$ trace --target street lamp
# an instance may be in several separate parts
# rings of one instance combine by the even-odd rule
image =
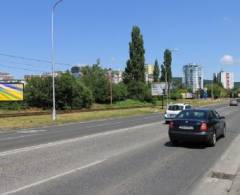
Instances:
[[[52,53],[51,57],[52,59],[52,89],[53,101],[52,116],[52,120],[55,121],[56,119],[56,110],[55,93],[55,58],[54,41],[54,13],[56,8],[58,4],[59,4],[64,0],[59,0],[53,5],[52,9],[52,13],[51,30],[51,37]]]

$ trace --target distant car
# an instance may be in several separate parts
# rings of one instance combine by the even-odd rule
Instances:
[[[202,142],[207,143],[211,146],[215,146],[217,139],[217,138],[226,136],[226,126],[225,117],[219,115],[219,113],[214,110],[208,109],[193,109],[189,110],[185,110],[178,114],[175,119],[172,120],[169,124],[169,137],[172,144],[176,144],[180,141],[198,142]]]
[[[231,99],[229,105],[232,106],[238,106],[238,101],[235,99]]]
[[[168,106],[166,111],[164,115],[165,121],[167,123],[176,117],[176,115],[177,115],[182,111],[187,109],[191,109],[192,107],[191,105],[187,104],[179,103],[175,103],[177,104],[171,104]]]

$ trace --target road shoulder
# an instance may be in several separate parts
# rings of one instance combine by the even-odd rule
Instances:
[[[240,135],[238,135],[233,141],[226,151],[225,152],[216,163],[210,170],[201,180],[197,186],[194,189],[191,194],[192,195],[210,194],[213,195],[225,195],[234,190],[235,192],[240,189],[240,177],[239,173],[240,161],[240,157],[239,153],[240,149]],[[229,194],[232,195],[236,195],[237,194],[233,192]]]

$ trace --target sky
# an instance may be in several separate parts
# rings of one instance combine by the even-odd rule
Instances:
[[[163,53],[166,48],[174,50],[172,66],[174,76],[182,76],[182,66],[188,63],[196,63],[202,65],[205,79],[212,79],[213,73],[221,70],[234,72],[235,81],[240,81],[240,14],[239,10],[240,0],[133,0],[103,0],[99,1],[95,0],[82,1],[78,0],[64,0],[56,9],[55,16],[55,47],[56,61],[65,63],[70,65],[57,65],[56,70],[63,70],[69,69],[71,65],[82,65],[95,63],[97,58],[100,58],[102,66],[119,70],[124,70],[128,57],[130,36],[133,25],[139,25],[144,39],[145,55],[146,63],[154,63],[156,58],[161,64],[163,60]],[[52,69],[50,63],[33,61],[14,57],[15,56],[50,60],[51,56],[51,10],[55,0],[1,0],[0,21],[1,26],[0,37],[0,72],[9,72],[16,78],[22,78],[27,74],[37,74],[41,72],[48,72]],[[13,56],[5,56],[5,54]]]

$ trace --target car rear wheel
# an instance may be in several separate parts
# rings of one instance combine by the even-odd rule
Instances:
[[[216,138],[216,133],[214,132],[211,136],[209,141],[209,145],[212,147],[216,145],[217,137]]]
[[[178,140],[170,138],[171,144],[174,146],[178,145]]]
[[[225,138],[226,136],[226,125],[223,130],[222,137]]]

